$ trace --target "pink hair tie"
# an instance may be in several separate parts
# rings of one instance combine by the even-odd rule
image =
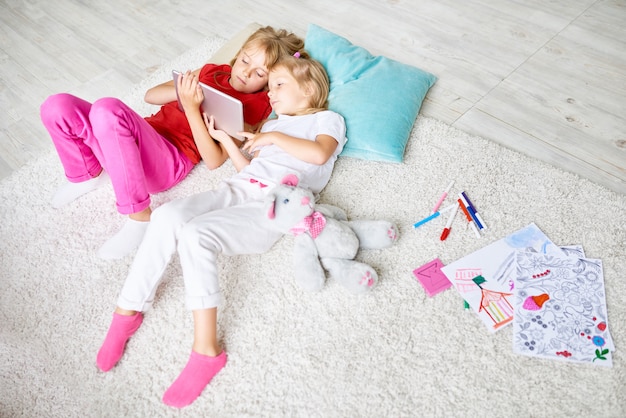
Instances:
[[[292,55],[296,58],[300,58],[301,54],[300,56],[300,52],[296,52]]]

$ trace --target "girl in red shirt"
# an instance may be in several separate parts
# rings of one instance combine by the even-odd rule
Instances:
[[[64,168],[68,182],[57,191],[52,200],[52,206],[58,208],[99,187],[110,179],[115,193],[118,212],[129,217],[122,228],[99,249],[98,256],[108,259],[121,258],[137,247],[144,235],[151,214],[150,195],[170,188],[182,181],[200,159],[211,169],[218,167],[229,157],[223,147],[210,136],[196,99],[203,95],[198,83],[202,82],[235,97],[243,102],[246,129],[255,129],[271,112],[266,90],[269,70],[281,55],[291,55],[304,47],[304,41],[292,33],[264,26],[250,36],[229,65],[208,64],[194,71],[187,71],[178,81],[178,93],[184,110],[180,111],[173,79],[148,90],[145,95],[146,102],[163,106],[156,114],[144,118],[118,99],[103,98],[91,103],[66,93],[49,96],[41,107],[41,118],[52,139]]]

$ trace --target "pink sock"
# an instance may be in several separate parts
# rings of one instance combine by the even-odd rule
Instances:
[[[143,317],[142,313],[139,312],[131,316],[121,315],[114,312],[110,327],[103,343],[97,355],[97,365],[99,369],[106,372],[116,365],[122,356],[127,341],[136,331],[142,323]]]
[[[163,396],[163,402],[170,406],[181,408],[190,404],[200,395],[203,390],[210,382],[215,375],[225,366],[227,359],[226,353],[224,351],[219,355],[215,357],[206,356],[192,351],[188,363],[178,377]]]

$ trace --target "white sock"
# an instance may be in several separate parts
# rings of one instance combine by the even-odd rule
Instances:
[[[68,182],[59,188],[54,195],[51,202],[52,206],[57,209],[73,201],[83,195],[96,189],[109,182],[109,175],[104,171],[102,171],[99,176],[90,179],[82,182],[76,183]]]
[[[118,259],[123,257],[128,254],[137,247],[141,242],[148,226],[149,222],[138,221],[128,218],[121,230],[102,245],[97,254],[101,259]]]

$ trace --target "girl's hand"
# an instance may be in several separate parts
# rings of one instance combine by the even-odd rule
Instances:
[[[186,111],[198,109],[204,98],[202,90],[199,85],[199,81],[197,76],[188,70],[185,73],[178,77],[177,83],[178,94],[184,110]]]
[[[254,148],[269,145],[273,143],[271,139],[272,137],[271,132],[265,133],[260,133],[240,132],[239,134],[245,137],[246,139],[245,143],[244,143],[242,148],[250,153]]]
[[[240,150],[240,141],[235,139],[227,134],[226,132],[215,128],[215,121],[213,115],[209,116],[203,114],[204,121],[211,136],[226,152],[231,159],[236,170],[239,172],[245,167],[250,164],[250,158]]]
[[[226,145],[228,143],[233,142],[233,140],[225,131],[216,129],[215,124],[214,115],[209,116],[203,113],[203,118],[208,130],[211,137],[218,142]]]

